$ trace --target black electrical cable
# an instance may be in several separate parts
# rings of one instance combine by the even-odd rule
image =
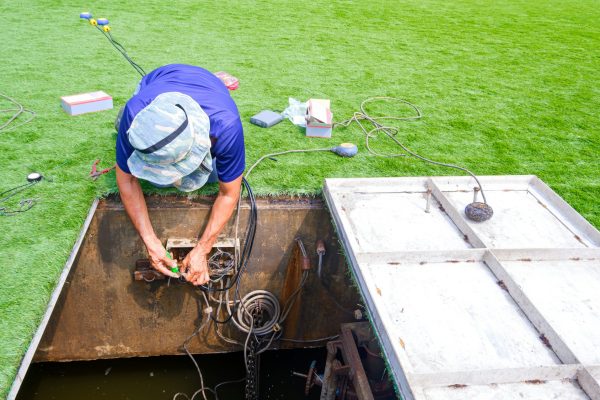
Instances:
[[[0,205],[4,204],[10,199],[20,193],[30,188],[40,182],[40,180],[34,180],[23,184],[6,190],[0,194]],[[35,205],[36,201],[35,199],[23,199],[18,203],[20,204],[19,208],[8,209],[8,208],[4,206],[0,206],[0,216],[10,216],[27,211]]]
[[[0,202],[5,201],[19,193],[36,184],[39,181],[32,181],[34,182],[29,182],[9,189],[4,191],[5,192],[0,193]],[[14,192],[13,193],[5,197],[1,197],[10,192]]]
[[[27,109],[21,104],[11,97],[0,93],[0,97],[1,97],[14,104],[17,108],[1,109],[0,113],[14,112],[10,118],[5,122],[0,125],[0,131],[7,131],[12,130],[20,126],[30,122],[35,117],[36,113],[33,111]],[[28,113],[31,115],[25,121],[15,125],[13,123],[15,121],[24,113]],[[12,126],[9,125],[13,124]]]
[[[216,385],[215,386],[213,389],[215,393],[216,398],[218,399],[218,390],[220,386],[229,385],[227,384],[241,383],[247,380],[246,379],[245,377],[237,380],[234,380],[222,382]]]
[[[231,284],[221,288],[211,288],[211,291],[228,291],[235,285],[237,286],[236,291],[238,290],[241,276],[247,267],[254,242],[258,217],[256,202],[253,192],[248,182],[245,178],[242,178],[242,182],[247,192],[250,205],[250,214],[246,236],[244,246],[240,258],[236,274],[235,274]]]
[[[239,293],[241,277],[247,267],[254,243],[258,216],[255,196],[251,187],[245,178],[243,178],[242,182],[247,192],[250,205],[250,213],[246,237],[236,273],[233,278],[229,280],[227,284],[220,288],[210,287],[202,288],[202,290],[207,290],[215,292],[224,292],[229,290],[235,286],[233,312],[228,315],[224,320],[219,320],[217,316],[211,315],[211,318],[215,323],[222,324],[228,323],[232,318],[238,306],[240,297]]]
[[[111,43],[115,49],[121,53],[122,55],[136,71],[143,77],[147,74],[144,69],[131,59],[123,45],[122,45],[113,38],[110,31],[106,32],[101,27],[96,25],[96,27],[107,39]]]

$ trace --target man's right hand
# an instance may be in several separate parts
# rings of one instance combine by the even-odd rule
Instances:
[[[179,276],[171,271],[169,268],[177,266],[177,262],[169,257],[167,254],[167,252],[158,238],[156,238],[146,244],[146,246],[149,256],[150,262],[153,268],[165,275],[175,278],[178,278]]]
[[[117,164],[116,172],[116,176],[121,198],[126,211],[147,248],[151,265],[156,270],[167,276],[177,278],[178,275],[170,271],[170,268],[176,266],[176,261],[169,258],[166,251],[161,242],[155,234],[150,221],[146,204],[141,187],[137,178],[132,175],[121,170]]]

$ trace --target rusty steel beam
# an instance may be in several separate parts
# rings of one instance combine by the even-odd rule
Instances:
[[[362,363],[356,344],[352,327],[348,324],[343,324],[341,330],[341,340],[343,344],[342,351],[344,359],[351,369],[349,375],[349,377],[353,384],[354,388],[359,400],[374,400],[374,398],[364,369]]]
[[[322,380],[320,400],[351,400],[355,399],[362,400],[387,399],[394,397],[393,386],[386,380],[377,380],[371,375],[374,382],[370,382],[361,357],[358,351],[358,347],[373,342],[373,336],[368,322],[341,324],[339,340],[327,342],[327,356],[325,368]],[[373,370],[369,371],[373,375]]]

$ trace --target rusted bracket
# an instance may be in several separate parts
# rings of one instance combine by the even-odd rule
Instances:
[[[221,275],[233,275],[236,269],[231,267],[235,265],[235,255],[239,253],[239,241],[232,238],[218,238],[209,255],[209,272]],[[168,238],[165,248],[179,266],[189,252],[197,245],[197,239],[177,238]],[[152,282],[156,280],[164,280],[168,277],[153,269],[148,259],[138,259],[136,262],[133,276],[136,281]]]
[[[301,239],[300,238],[296,238],[295,240],[296,242],[301,255],[302,265],[302,271],[310,270],[311,266],[310,259],[303,243]]]
[[[334,375],[339,376],[351,376],[352,374],[352,370],[350,366],[346,365],[342,365],[342,363],[338,360],[334,360],[334,365],[332,371]]]
[[[323,387],[320,399],[323,400],[346,399],[352,397],[361,400],[375,400],[370,385],[360,357],[354,335],[361,341],[365,335],[365,328],[368,333],[368,327],[363,323],[355,323],[351,324],[342,324],[340,340],[333,341],[327,343],[327,349],[328,355],[323,380]],[[343,362],[336,358],[337,353],[341,353]],[[350,382],[352,387],[349,387]]]
[[[343,344],[342,349],[342,353],[344,360],[351,368],[349,375],[359,400],[373,400],[374,398],[358,351],[351,326],[348,324],[343,324],[341,331],[341,339]]]
[[[166,276],[152,268],[148,259],[138,259],[135,264],[134,277],[135,280],[138,281],[152,282],[156,280],[162,280],[166,279]]]
[[[316,361],[312,361],[308,372],[306,381],[305,386],[305,396],[309,396],[310,390],[316,383],[316,373],[315,369],[316,365]]]

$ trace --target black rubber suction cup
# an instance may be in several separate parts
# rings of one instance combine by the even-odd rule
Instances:
[[[27,179],[28,182],[32,182],[41,181],[43,177],[40,173],[35,172],[31,172],[33,173],[28,174]]]
[[[493,215],[493,211],[492,207],[488,205],[485,201],[485,195],[484,198],[484,202],[479,202],[477,198],[478,194],[481,190],[479,187],[474,187],[474,193],[473,202],[469,204],[465,208],[465,214],[467,217],[469,219],[476,222],[483,222],[489,220]]]
[[[475,202],[468,204],[465,208],[465,213],[468,219],[477,222],[481,222],[489,220],[493,215],[493,211],[492,207],[485,203],[479,202]]]

